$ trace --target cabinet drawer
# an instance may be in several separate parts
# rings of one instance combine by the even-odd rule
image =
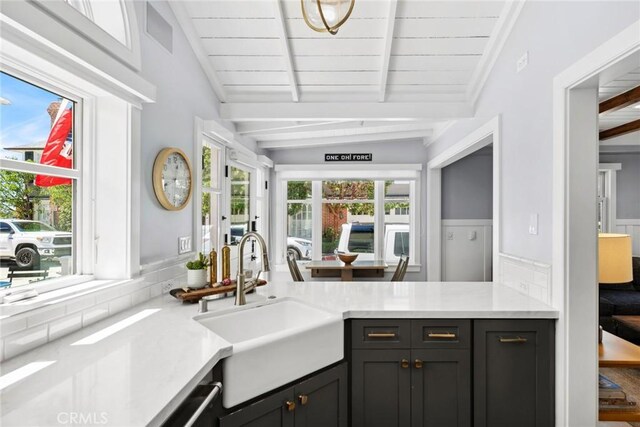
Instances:
[[[411,321],[412,335],[412,348],[436,348],[440,349],[453,348],[470,348],[471,336],[471,320],[447,319],[427,319],[425,320],[415,320]]]
[[[409,348],[411,343],[410,320],[384,319],[374,320],[352,320],[352,348]]]

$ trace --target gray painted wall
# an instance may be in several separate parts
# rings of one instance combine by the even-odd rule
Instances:
[[[492,219],[492,184],[493,180],[492,149],[483,149],[454,163],[443,168],[441,177],[442,187],[442,219]]]
[[[616,211],[618,219],[640,219],[640,153],[636,152],[632,153],[608,154],[600,153],[600,163],[621,163],[622,169],[617,171],[616,178],[617,196]]]
[[[425,256],[426,252],[426,172],[427,168],[426,161],[426,150],[422,140],[412,140],[410,141],[392,141],[363,144],[353,144],[336,146],[330,145],[325,147],[299,148],[276,150],[271,150],[266,154],[277,164],[317,164],[324,163],[324,154],[329,152],[338,153],[348,152],[373,153],[373,164],[422,164],[421,201],[421,225],[422,237],[418,240],[421,242],[422,268],[421,273],[407,273],[406,280],[426,280]],[[276,186],[271,186],[271,195],[273,203],[271,205],[271,217],[275,219],[275,193],[273,189]]]
[[[181,211],[174,212],[163,209],[156,199],[152,185],[152,170],[155,157],[162,148],[171,146],[181,148],[192,160],[194,156],[193,148],[195,116],[207,120],[219,118],[218,109],[219,103],[186,38],[182,32],[168,4],[163,1],[153,1],[152,4],[161,15],[173,28],[173,54],[169,52],[146,33],[144,19],[146,2],[136,2],[136,11],[140,28],[142,59],[141,76],[157,86],[157,102],[143,105],[141,122],[141,264],[157,261],[178,255],[178,236],[193,236],[193,202]]]
[[[552,250],[552,132],[553,128],[552,107],[552,88],[553,78],[578,60],[640,18],[640,3],[608,1],[581,2],[531,1],[526,3],[494,67],[476,104],[475,118],[459,121],[427,149],[431,159],[500,113],[502,120],[501,184],[501,250],[506,253],[543,262],[551,262]],[[531,235],[527,232],[530,213],[539,213],[539,235]],[[529,51],[529,64],[521,73],[516,73],[516,63],[525,51]]]

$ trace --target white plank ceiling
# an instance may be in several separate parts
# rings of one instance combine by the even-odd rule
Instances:
[[[172,2],[172,7],[197,52],[222,103],[222,117],[235,123],[237,131],[245,137],[254,139],[265,148],[315,145],[333,141],[337,143],[392,139],[390,134],[396,134],[398,139],[425,138],[427,142],[446,122],[471,115],[475,98],[498,50],[519,10],[515,2],[493,1],[367,0],[357,0],[352,15],[335,36],[312,31],[303,20],[299,0],[220,0],[198,1]],[[414,113],[406,114],[408,102],[418,107]],[[334,118],[326,110],[340,111]],[[354,107],[342,111],[345,104]],[[289,114],[299,108],[300,114]]]
[[[599,98],[600,102],[607,100],[636,87],[640,86],[640,68],[638,68],[612,81],[600,86],[599,91]],[[600,131],[609,129],[640,119],[640,102],[618,110],[603,113],[599,115],[599,127]]]

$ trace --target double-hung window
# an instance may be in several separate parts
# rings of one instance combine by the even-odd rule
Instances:
[[[0,259],[0,285],[15,288],[20,286],[50,283],[53,279],[75,274],[80,263],[78,220],[81,207],[79,197],[82,181],[80,131],[81,103],[78,98],[61,90],[34,84],[2,71],[0,75],[0,154]]]
[[[202,232],[201,237],[201,251],[207,254],[212,250],[219,250],[221,233],[220,226],[223,181],[222,172],[224,161],[224,149],[220,146],[206,138],[202,140],[201,154],[202,166],[201,171],[202,175],[201,202],[201,207],[200,212]]]

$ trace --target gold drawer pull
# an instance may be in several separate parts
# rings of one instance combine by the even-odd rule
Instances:
[[[522,337],[518,336],[514,338],[507,338],[501,336],[500,335],[499,340],[501,343],[523,343],[527,342],[527,339]]]
[[[368,333],[367,336],[369,338],[394,338],[397,336],[396,333],[388,332],[383,332],[379,333]]]
[[[285,404],[285,406],[288,412],[292,412],[295,410],[296,406],[295,402],[291,401],[286,401]]]
[[[414,367],[417,369],[421,369],[423,366],[423,361],[419,359],[415,359],[414,363]]]
[[[405,359],[402,359],[401,362],[401,366],[404,370],[405,369],[409,368],[409,360]]]
[[[445,333],[428,333],[428,337],[430,338],[447,339],[454,339],[458,336],[454,333],[447,332]]]
[[[298,396],[299,401],[302,406],[306,405],[308,402],[308,396],[303,394],[302,394]]]

